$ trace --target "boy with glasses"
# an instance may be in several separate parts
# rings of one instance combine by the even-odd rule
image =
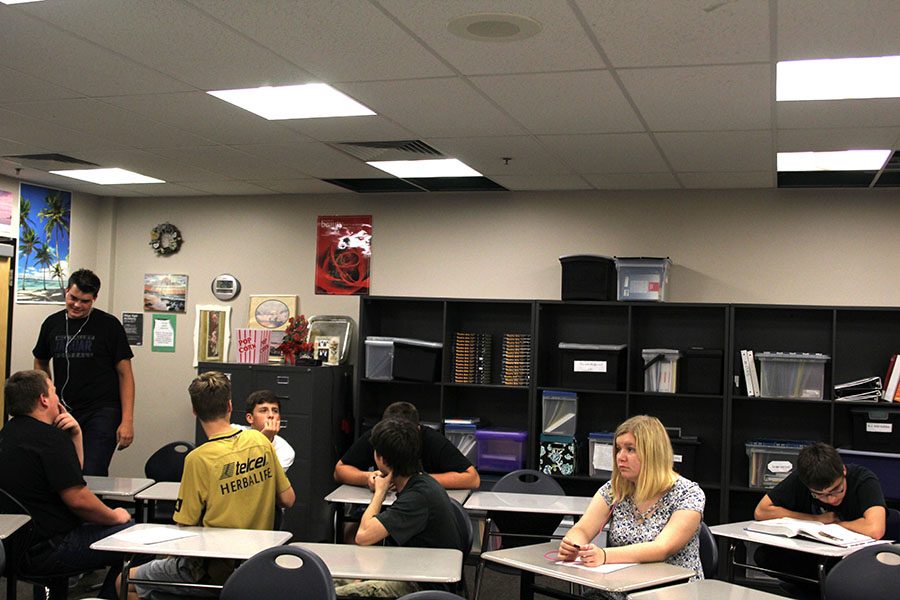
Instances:
[[[826,524],[835,523],[849,530],[877,539],[884,537],[886,524],[886,505],[880,483],[876,475],[866,468],[858,465],[844,465],[839,453],[830,445],[818,442],[801,449],[797,459],[796,468],[780,483],[763,497],[755,509],[754,518],[759,521],[783,517],[814,521]],[[816,579],[817,556],[763,545],[756,550],[755,559],[757,565]]]

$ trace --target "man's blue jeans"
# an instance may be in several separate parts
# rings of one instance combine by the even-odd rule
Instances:
[[[110,463],[117,444],[116,432],[121,422],[121,406],[105,406],[87,411],[72,410],[73,415],[78,422],[82,430],[84,453],[83,475],[107,476]]]

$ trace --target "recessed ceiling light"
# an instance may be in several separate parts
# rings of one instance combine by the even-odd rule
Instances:
[[[165,183],[165,181],[143,175],[123,169],[117,168],[101,168],[97,169],[65,170],[50,171],[50,173],[103,185],[131,184],[152,183]]]
[[[277,120],[372,115],[376,113],[348,96],[324,83],[296,85],[213,91],[207,93],[269,120]]]
[[[778,152],[777,157],[777,168],[778,172],[815,171],[855,171],[880,170],[890,155],[891,150],[848,150],[846,151],[818,152]]]
[[[519,15],[503,13],[477,13],[456,18],[448,23],[448,30],[455,35],[470,40],[494,42],[505,42],[523,40],[531,37],[540,32],[542,27],[540,23],[533,19]]]
[[[457,159],[434,159],[432,160],[410,160],[388,161],[368,161],[366,164],[387,172],[397,177],[406,179],[413,178],[444,177],[478,177],[483,175]]]
[[[900,97],[900,56],[786,61],[777,62],[776,100],[781,101],[798,101],[844,99],[887,98]]]

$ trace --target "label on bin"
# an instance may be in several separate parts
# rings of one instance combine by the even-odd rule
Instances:
[[[771,461],[767,464],[767,470],[772,473],[789,473],[793,468],[793,464],[789,461],[782,461],[777,460]]]
[[[869,433],[892,433],[892,423],[882,423],[866,422],[866,431]]]
[[[573,372],[594,372],[603,373],[607,372],[607,361],[596,361],[574,360]]]
[[[674,454],[673,457],[673,462],[676,463],[681,463],[683,460],[683,458],[681,454]]]

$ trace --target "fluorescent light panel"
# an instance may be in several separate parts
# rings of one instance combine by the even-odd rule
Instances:
[[[348,96],[325,84],[318,83],[275,87],[269,86],[254,88],[213,91],[207,93],[269,120],[278,120],[371,115],[377,114]]]
[[[815,171],[863,171],[880,170],[891,154],[891,150],[848,150],[846,151],[820,152],[778,152],[777,157],[777,171],[782,172]]]
[[[449,159],[413,160],[387,161],[367,161],[367,164],[400,178],[458,177],[477,177],[483,175],[457,159]]]
[[[879,57],[785,61],[778,62],[777,67],[776,100],[781,101],[798,101],[844,99],[889,98],[900,97],[900,55]]]
[[[165,181],[143,175],[123,169],[117,168],[101,168],[97,169],[65,170],[50,171],[50,173],[103,185],[131,184],[148,183],[165,183]]]

